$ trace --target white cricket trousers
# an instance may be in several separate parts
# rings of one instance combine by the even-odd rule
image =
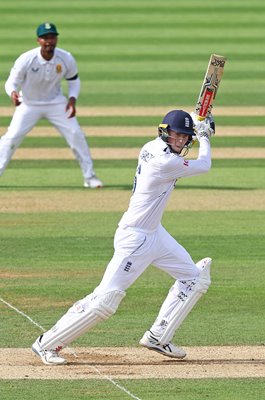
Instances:
[[[93,296],[97,296],[115,290],[126,291],[146,269],[151,264],[172,276],[175,280],[166,297],[161,307],[157,317],[150,330],[158,337],[162,335],[165,328],[164,323],[170,320],[172,314],[180,301],[179,296],[188,294],[192,285],[195,283],[201,272],[197,265],[193,261],[188,252],[160,225],[156,231],[152,233],[144,233],[131,228],[124,229],[118,228],[115,235],[114,242],[115,251],[112,259],[108,265],[102,280],[98,287],[93,291]],[[87,299],[85,298],[81,303],[85,308]]]
[[[94,311],[100,309],[97,299],[104,298],[113,293],[119,293],[120,297],[116,302],[116,308],[127,290],[144,271],[147,267],[151,264],[168,273],[176,280],[169,292],[161,308],[157,318],[152,328],[155,334],[160,335],[164,329],[161,323],[165,320],[169,320],[171,315],[179,301],[179,292],[188,290],[189,282],[191,282],[199,276],[200,271],[186,250],[160,225],[156,231],[151,233],[146,233],[130,228],[125,229],[121,228],[117,229],[114,239],[114,243],[115,251],[112,259],[108,265],[101,282],[94,292],[88,295],[74,304],[51,329],[43,334],[41,342],[43,349],[62,348],[91,328],[103,318],[98,318],[98,313]],[[114,310],[107,317],[116,311]]]
[[[136,280],[145,270],[151,264],[167,273],[175,279],[180,281],[193,280],[199,276],[200,271],[189,254],[165,229],[161,224],[156,231],[151,233],[142,232],[133,228],[128,228],[124,229],[119,227],[115,233],[114,242],[115,251],[113,256],[106,269],[105,273],[99,286],[95,289],[94,294],[99,295],[115,290],[119,290],[124,291],[132,285]]]
[[[68,115],[65,109],[67,103],[43,105],[29,105],[22,103],[18,106],[16,108],[11,122],[6,133],[1,137],[0,144],[0,175],[2,175],[12,157],[13,154],[20,144],[25,136],[36,124],[41,119],[47,119],[60,133],[65,139],[73,152],[75,157],[79,163],[84,178],[90,178],[93,174],[94,176],[93,165],[89,148],[85,136],[80,127],[76,117],[71,118],[67,118]]]

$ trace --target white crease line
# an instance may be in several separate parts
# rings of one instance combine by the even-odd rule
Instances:
[[[99,369],[97,367],[93,366],[91,366],[99,375],[103,377],[110,382],[115,386],[126,393],[127,394],[132,398],[136,400],[141,400],[141,399],[132,394],[132,393],[122,386],[106,375],[101,373]],[[36,322],[30,317],[28,315],[21,311],[20,310],[4,300],[4,299],[0,297],[0,301],[6,305],[11,309],[12,309],[18,313],[19,314],[26,318],[33,324],[39,328],[42,332],[45,332],[46,331],[41,325]],[[72,352],[69,347],[68,350]],[[75,352],[72,353],[76,356]]]

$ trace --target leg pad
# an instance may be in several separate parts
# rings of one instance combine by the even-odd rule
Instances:
[[[87,296],[88,302],[85,308],[82,304],[82,301],[75,303],[61,319],[57,322],[55,326],[45,333],[42,338],[40,345],[42,350],[59,350],[80,336],[101,321],[105,320],[112,316],[116,311],[120,303],[125,296],[125,292],[117,290],[102,295],[93,297],[93,295]]]
[[[211,282],[210,275],[210,268],[212,260],[209,258],[200,261],[201,264],[197,266],[202,269],[198,279],[188,292],[183,295],[180,291],[178,296],[178,300],[175,308],[166,326],[162,335],[159,339],[160,344],[163,345],[170,343],[176,331],[179,327],[203,294],[207,292]]]

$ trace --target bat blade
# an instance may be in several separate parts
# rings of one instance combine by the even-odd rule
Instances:
[[[198,118],[202,120],[209,116],[213,106],[213,103],[216,97],[217,92],[224,70],[224,66],[226,61],[226,57],[218,55],[212,54],[210,58],[209,62],[203,82],[201,89],[195,109],[195,113],[197,114]]]

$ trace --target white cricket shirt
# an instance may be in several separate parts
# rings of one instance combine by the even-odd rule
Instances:
[[[43,58],[40,52],[41,48],[39,47],[22,54],[15,62],[5,86],[6,92],[10,97],[12,92],[22,90],[23,98],[23,102],[30,105],[55,104],[65,102],[65,98],[62,92],[61,83],[62,79],[69,79],[75,76],[78,72],[75,60],[71,54],[62,49],[56,48],[52,59],[48,61]]]
[[[161,221],[164,210],[171,192],[174,188],[177,178],[199,175],[208,171],[211,166],[211,157],[210,144],[208,139],[202,138],[200,142],[199,154],[197,160],[187,160],[171,152],[166,143],[159,137],[144,145],[139,154],[137,170],[136,171],[133,195],[131,197],[128,209],[124,214],[120,221],[119,226],[123,228],[131,227],[137,229],[147,232],[151,232],[156,230]]]

